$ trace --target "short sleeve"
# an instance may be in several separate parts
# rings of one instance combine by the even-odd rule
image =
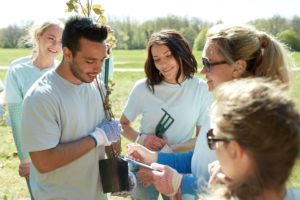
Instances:
[[[133,88],[129,95],[127,103],[123,111],[123,113],[129,121],[134,121],[138,115],[142,113],[142,104],[143,104],[141,96],[142,96],[144,91],[143,92],[142,84],[144,84],[139,81],[138,81]]]
[[[59,143],[61,135],[56,112],[55,106],[55,102],[50,95],[40,95],[42,94],[35,95],[29,94],[31,95],[26,96],[24,100],[22,116],[22,144],[23,150],[28,152],[37,151],[48,149],[55,147]]]

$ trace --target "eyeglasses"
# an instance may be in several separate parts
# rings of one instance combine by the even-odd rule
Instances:
[[[210,129],[207,133],[207,141],[208,145],[211,150],[215,150],[216,148],[216,142],[225,142],[227,143],[231,141],[232,140],[234,140],[234,138],[229,136],[215,136],[213,133],[213,129]]]
[[[212,67],[217,65],[226,64],[227,62],[225,60],[216,62],[213,62],[213,63],[209,61],[209,59],[205,57],[202,57],[202,63],[204,68],[205,66],[206,71],[209,72],[210,72]]]

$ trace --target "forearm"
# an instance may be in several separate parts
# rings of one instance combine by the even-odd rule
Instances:
[[[196,142],[196,138],[193,138],[184,143],[177,144],[171,145],[171,148],[173,152],[183,152],[194,151],[195,144]]]
[[[175,169],[180,173],[191,173],[191,163],[193,152],[188,152],[184,153],[158,153],[157,158],[157,163],[167,165]]]
[[[51,149],[43,150],[42,151],[30,152],[30,155],[32,162],[37,169],[40,173],[46,173],[52,171],[69,163],[79,158],[88,152],[96,146],[95,141],[89,136],[88,136],[74,142],[66,143],[57,145],[57,146]]]
[[[184,175],[182,181],[180,189],[182,194],[190,194],[195,195],[197,194],[199,189],[198,186],[198,180],[195,176],[189,175]]]
[[[194,151],[195,146],[197,138],[197,136],[198,136],[200,132],[201,126],[196,126],[195,138],[193,138],[184,143],[171,145],[171,150],[172,148],[173,152],[183,152]]]
[[[123,129],[122,135],[127,139],[133,142],[135,141],[139,133],[140,132],[138,132],[130,126],[126,125],[124,125],[126,126],[122,125],[122,129]]]
[[[132,129],[131,122],[123,115],[122,114],[120,121],[123,130],[122,135],[129,140],[133,142],[134,141],[135,141],[139,133],[133,128]]]

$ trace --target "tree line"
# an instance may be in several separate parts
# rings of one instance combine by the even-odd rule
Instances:
[[[190,18],[174,16],[168,16],[166,17],[160,17],[142,22],[138,22],[138,21],[129,17],[119,19],[109,18],[108,20],[110,25],[114,31],[114,34],[117,39],[117,49],[123,49],[127,50],[134,49],[144,49],[147,42],[147,38],[153,33],[165,29],[176,29],[185,36],[194,50],[202,50],[204,45],[206,32],[214,23],[202,20],[198,18]],[[266,19],[258,19],[250,21],[247,24],[253,25],[260,30],[271,34],[289,46],[292,51],[300,51],[300,17],[295,16],[290,19],[285,18],[275,14],[273,17]],[[29,22],[22,25],[13,25],[0,29],[0,48],[19,48],[30,47],[28,40],[28,29],[32,26],[33,22]],[[222,23],[222,21],[220,21],[215,24]]]

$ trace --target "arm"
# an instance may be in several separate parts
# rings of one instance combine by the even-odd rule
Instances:
[[[189,194],[196,195],[198,192],[200,188],[198,186],[198,180],[195,176],[191,175],[183,175],[183,177],[180,189],[182,194]]]
[[[173,152],[181,152],[194,151],[195,144],[197,139],[197,137],[199,133],[201,128],[200,126],[196,126],[196,137],[191,139],[184,143],[176,144],[170,146]]]
[[[188,175],[184,175],[180,174],[175,170],[167,166],[154,163],[150,165],[157,170],[147,172],[152,174],[152,178],[153,180],[152,182],[158,191],[168,196],[172,196],[179,192],[179,191],[183,194],[190,194],[195,195],[199,193],[199,192],[203,192],[203,190],[202,185],[205,189],[206,183],[201,181],[202,180],[195,177],[196,176]],[[150,184],[146,182],[146,186]]]
[[[166,141],[154,135],[141,135],[141,138],[140,136],[137,142],[136,140],[137,138],[139,133],[132,128],[131,123],[124,114],[121,117],[120,122],[122,126],[123,130],[123,133],[122,133],[127,139],[131,141],[135,141],[140,144],[146,147],[151,150],[156,151],[160,150],[166,143]]]
[[[139,133],[135,130],[133,129],[131,125],[131,121],[128,120],[124,114],[123,114],[120,119],[120,122],[122,126],[123,131],[122,135],[126,138],[131,141],[135,141]]]
[[[186,152],[184,153],[158,153],[157,158],[157,163],[170,166],[180,173],[191,173],[191,164],[193,152]]]
[[[22,107],[22,102],[18,103],[9,103],[8,106],[9,113],[11,120],[12,131],[14,139],[15,144],[17,149],[18,155],[21,160],[29,157],[28,153],[22,150],[21,147],[21,125]]]
[[[120,125],[117,121],[110,121],[104,120],[101,124],[96,127],[95,131],[84,137],[76,141],[71,142],[67,143],[58,144],[56,147],[44,150],[38,151],[34,151],[30,152],[30,154],[32,161],[35,166],[41,173],[45,173],[54,170],[71,162],[79,158],[88,152],[95,147],[102,146],[106,146],[110,145],[114,142],[118,141],[120,134],[121,130]]]
[[[76,141],[64,144],[60,144],[55,147],[54,148],[40,151],[30,152],[30,155],[32,162],[36,168],[40,173],[46,173],[52,171],[73,161],[79,158],[83,155],[85,154],[95,147],[95,143],[92,137],[88,136]]]

